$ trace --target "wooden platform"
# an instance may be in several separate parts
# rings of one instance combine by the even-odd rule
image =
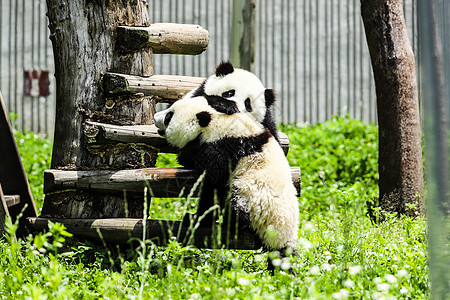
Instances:
[[[78,237],[99,241],[102,240],[107,243],[125,244],[134,239],[149,239],[157,245],[163,246],[167,245],[168,241],[175,238],[184,245],[191,245],[201,248],[220,248],[254,250],[261,248],[262,245],[259,239],[255,237],[254,233],[249,231],[240,231],[237,237],[228,237],[225,231],[219,234],[218,228],[198,228],[194,230],[194,235],[192,228],[186,227],[181,227],[181,222],[177,221],[157,220],[147,219],[149,220],[125,218],[95,219],[61,219],[53,218],[51,219],[39,217],[37,218],[28,218],[28,222],[33,229],[37,231],[42,231],[48,229],[48,221],[61,223],[66,227],[68,231]],[[221,236],[219,242],[215,237]]]

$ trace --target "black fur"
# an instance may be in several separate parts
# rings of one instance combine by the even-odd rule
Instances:
[[[199,122],[199,125],[202,127],[207,127],[211,121],[211,114],[208,112],[204,111],[196,114],[196,116]]]
[[[263,121],[260,123],[266,128],[267,128],[272,135],[278,141],[276,142],[280,142],[278,136],[278,131],[275,123],[272,117],[272,113],[271,113],[270,109],[267,109]]]
[[[203,215],[214,203],[215,196],[217,196],[221,208],[225,207],[227,203],[231,204],[232,220],[239,218],[239,223],[243,226],[248,226],[249,218],[243,212],[236,215],[238,210],[233,199],[233,192],[230,198],[230,175],[241,158],[262,151],[262,147],[267,143],[271,135],[268,130],[264,130],[261,134],[255,136],[238,138],[234,137],[227,137],[211,143],[200,144],[200,137],[190,143],[179,152],[178,159],[179,163],[186,167],[201,171],[206,170],[206,175],[199,196],[200,198],[196,218]],[[202,221],[202,226],[211,226],[213,219],[211,214]],[[227,202],[227,198],[232,201]]]
[[[225,98],[229,98],[234,96],[235,95],[235,91],[236,90],[232,89],[230,90],[229,90],[225,92],[222,93],[222,97]]]
[[[252,105],[251,107],[251,102],[250,98],[247,98],[244,102],[246,110],[249,112],[252,112],[253,110]]]
[[[275,101],[275,94],[273,90],[271,89],[266,89],[264,92],[265,101],[266,109],[266,113],[262,122],[261,123],[264,127],[268,129],[278,142],[279,142],[278,133],[277,128],[270,109],[273,104]]]
[[[170,112],[168,112],[165,117],[164,120],[164,125],[167,126],[168,126],[168,125],[174,114],[172,111]]]
[[[275,94],[273,90],[271,89],[265,89],[264,94],[265,100],[265,104],[267,108],[270,108],[273,104],[275,101]]]
[[[193,92],[193,97],[204,96],[207,101],[209,105],[217,111],[221,113],[224,113],[228,115],[231,115],[239,112],[236,102],[233,101],[217,95],[206,95],[204,88],[205,82],[207,81],[205,81]]]
[[[209,105],[217,111],[221,113],[224,113],[228,115],[231,115],[239,112],[236,102],[227,99],[220,96],[204,95]]]
[[[224,62],[222,62],[216,67],[215,74],[218,77],[223,77],[229,74],[234,72],[234,68],[232,64],[228,61]]]
[[[204,96],[206,95],[205,90],[204,91],[206,80],[194,91],[193,96],[193,97]]]

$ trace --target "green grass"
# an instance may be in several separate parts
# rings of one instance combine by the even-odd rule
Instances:
[[[142,299],[377,299],[427,299],[429,295],[428,267],[425,220],[386,215],[383,223],[372,223],[367,216],[367,206],[376,201],[378,192],[377,151],[377,127],[345,118],[338,118],[313,126],[298,127],[284,124],[280,129],[290,137],[289,161],[302,169],[302,195],[300,199],[299,257],[282,262],[274,255],[270,257],[280,264],[280,269],[273,277],[265,270],[267,254],[260,251],[212,250],[181,247],[175,240],[167,247],[157,247],[148,243],[142,243],[135,249],[98,246],[86,241],[79,241],[68,236],[64,228],[57,224],[51,226],[49,233],[37,235],[19,243],[8,241],[0,241],[0,298],[95,299],[99,298]],[[152,199],[152,217],[179,219],[184,199]],[[40,145],[33,135],[25,146],[18,143],[27,171],[36,157],[22,151],[38,152],[33,149]],[[172,166],[176,163],[173,155],[166,154],[159,157],[158,166]],[[42,186],[42,176],[30,177],[31,186]],[[42,199],[42,189],[33,189],[35,199]],[[290,265],[297,274],[282,271]],[[10,224],[9,231],[14,232],[14,226]],[[50,147],[45,157],[49,157]]]

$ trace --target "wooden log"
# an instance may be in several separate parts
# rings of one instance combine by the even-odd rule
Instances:
[[[209,32],[198,25],[167,23],[155,23],[147,27],[141,27],[119,26],[117,29],[117,36],[116,47],[123,52],[129,52],[148,47],[151,47],[154,54],[174,54],[197,55],[206,50],[209,42]]]
[[[103,78],[103,86],[106,93],[110,95],[115,95],[139,93],[155,97],[157,101],[170,103],[180,99],[187,93],[200,85],[205,79],[200,77],[179,76],[173,75],[154,75],[149,77],[145,77],[122,74],[114,73],[106,73]]]
[[[124,191],[136,193],[142,193],[146,186],[150,189],[152,194],[157,197],[170,197],[187,196],[198,179],[200,174],[192,170],[180,168],[144,168],[146,169],[126,170],[96,170],[80,171],[46,170],[44,173],[44,194],[57,193],[64,191],[80,189],[113,192],[119,192]],[[300,167],[291,167],[291,173],[293,178],[293,182],[297,189],[299,196],[301,186]]]
[[[20,203],[20,195],[4,195],[4,199],[8,208],[9,207],[16,205]]]
[[[84,130],[88,140],[87,142],[91,144],[99,144],[109,142],[138,143],[143,143],[159,149],[159,152],[168,153],[177,153],[178,149],[168,144],[165,138],[161,136],[157,133],[157,129],[155,125],[141,125],[125,126],[86,121]],[[286,156],[289,149],[289,140],[287,135],[279,131],[279,136],[280,144]]]
[[[143,143],[156,148],[161,152],[168,153],[177,153],[178,149],[167,143],[166,139],[157,133],[157,129],[155,125],[139,125],[125,126],[93,122],[86,122],[84,130],[88,138],[87,142],[90,144],[99,144],[111,142],[130,143],[136,143],[134,144]]]
[[[85,219],[63,219],[51,218],[27,218],[27,220],[32,231],[45,231],[48,227],[48,221],[61,223],[66,227],[68,231],[78,237],[99,241],[102,239],[108,243],[126,244],[133,239],[150,239],[156,244],[162,246],[167,245],[168,241],[175,237],[178,241],[184,245],[193,245],[199,248],[220,248],[224,246],[229,249],[258,250],[262,245],[260,241],[250,230],[241,230],[238,234],[238,239],[233,239],[225,240],[227,234],[221,233],[222,239],[219,243],[218,240],[217,229],[199,227],[192,236],[191,230],[186,227],[181,227],[181,221],[154,220],[150,219],[146,220],[146,234],[144,237],[144,220],[133,218]]]
[[[191,170],[179,168],[145,168],[147,169],[125,170],[100,170],[78,171],[48,170],[44,171],[44,193],[48,193],[80,189],[102,191],[124,191],[138,193],[142,193],[146,186],[151,190],[151,194],[158,197],[178,197],[184,187],[185,193],[182,195],[187,195],[198,178],[199,174]]]

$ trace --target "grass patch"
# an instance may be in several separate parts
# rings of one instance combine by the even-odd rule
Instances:
[[[61,225],[51,224],[48,234],[40,234],[17,243],[13,241],[0,241],[0,269],[4,276],[0,276],[0,298],[82,298],[88,299],[107,298],[154,299],[306,299],[428,299],[429,287],[427,260],[426,228],[425,219],[398,218],[388,214],[383,223],[373,224],[367,216],[367,205],[377,200],[378,189],[377,154],[377,127],[346,118],[337,118],[314,126],[298,127],[284,124],[280,129],[290,137],[289,162],[302,168],[302,195],[300,199],[299,257],[280,262],[280,269],[273,277],[265,270],[267,254],[259,251],[212,250],[183,247],[174,240],[168,247],[157,247],[142,240],[137,248],[108,248],[72,238]],[[178,218],[177,207],[183,205],[182,199],[158,202],[153,199],[152,207],[156,216]],[[160,155],[157,166],[174,166],[174,155]],[[282,270],[291,265],[296,275]],[[41,185],[42,181],[29,179],[32,185]],[[21,152],[25,165],[30,163],[28,157]],[[10,223],[8,231],[14,232],[14,226]]]

